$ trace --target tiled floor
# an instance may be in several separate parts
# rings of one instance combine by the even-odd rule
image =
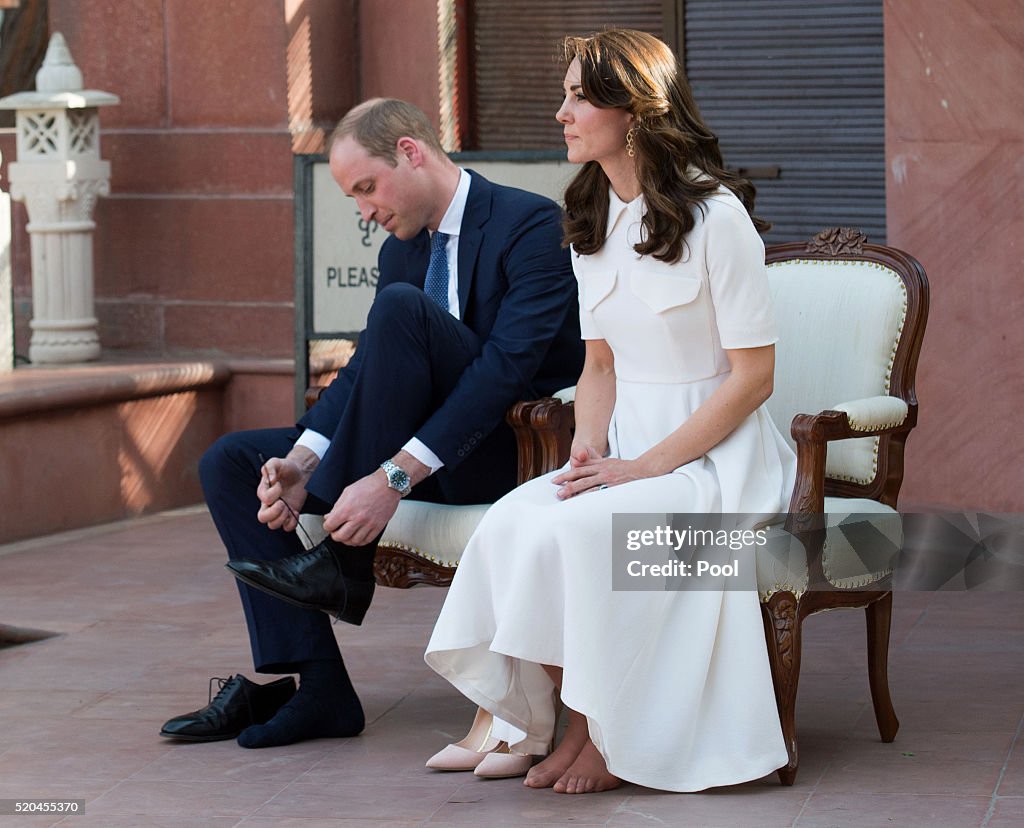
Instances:
[[[314,741],[286,748],[246,751],[232,743],[173,744],[156,736],[164,718],[205,704],[207,677],[252,672],[234,584],[222,567],[223,553],[205,511],[192,510],[0,548],[0,624],[55,631],[61,636],[0,651],[0,797],[85,798],[87,813],[65,819],[72,826],[416,826],[420,825],[733,826],[1016,826],[1024,824],[1024,593],[897,594],[890,679],[902,729],[893,745],[879,743],[868,696],[861,612],[845,611],[816,616],[807,621],[798,712],[802,763],[795,787],[782,788],[773,776],[750,784],[698,794],[666,794],[629,785],[600,795],[574,797],[524,789],[518,780],[485,781],[463,774],[435,774],[422,768],[426,756],[460,735],[472,714],[469,705],[423,664],[422,652],[444,594],[438,589],[380,590],[363,628],[335,627],[366,708],[369,726],[358,739]],[[50,817],[7,817],[0,825],[55,824]]]

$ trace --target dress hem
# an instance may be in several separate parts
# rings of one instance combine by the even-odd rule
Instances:
[[[641,778],[627,769],[617,768],[603,748],[598,747],[609,773],[626,782],[653,789],[681,793],[694,793],[714,788],[726,787],[751,782],[771,774],[788,763],[788,754],[784,749],[777,755],[765,754],[763,758],[749,759],[743,771],[731,766],[721,778],[712,781],[706,778],[696,781]],[[425,656],[425,660],[430,667],[447,680],[463,695],[475,704],[525,733],[529,733],[529,727],[527,723],[506,711],[501,703],[478,691],[476,685],[464,680],[455,672],[430,659],[431,655],[454,651],[460,648],[429,651]],[[528,738],[510,746],[514,751],[540,756],[547,756],[554,747],[554,732],[546,742]],[[562,699],[566,707],[586,717],[588,726],[588,734],[596,748],[598,740],[594,740],[592,723],[600,730],[596,717],[582,708],[586,705],[575,706],[570,700]],[[534,661],[495,650],[489,650],[499,655],[538,664]],[[476,646],[487,644],[481,640]],[[553,732],[559,723],[555,720]]]
[[[619,772],[602,752],[609,772],[623,781],[657,790],[678,793],[693,793],[752,782],[774,773],[788,763],[788,754],[784,754],[782,759],[765,757],[762,763],[752,761],[749,765],[750,770],[737,772],[734,768],[730,768],[731,773],[727,779],[719,781],[705,781],[681,784],[678,779],[674,781],[664,780],[654,780],[642,781],[635,777],[630,778],[630,774]]]

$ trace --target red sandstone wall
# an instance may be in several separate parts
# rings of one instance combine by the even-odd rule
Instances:
[[[210,3],[203,0],[125,0],[117,4],[50,0],[51,30],[63,32],[89,86],[118,93],[122,105],[101,112],[103,156],[112,162],[111,197],[98,203],[95,251],[97,307],[104,347],[163,353],[185,350],[283,356],[288,354],[291,325],[291,180],[285,56],[287,35],[282,3],[260,3],[275,13],[253,14],[256,3]]]
[[[1024,17],[1020,0],[947,0],[938,14],[933,0],[887,0],[885,8],[887,202],[889,243],[913,253],[926,268],[932,287],[931,313],[919,374],[920,426],[909,440],[904,501],[997,511],[1024,510],[1024,433],[1017,414],[1024,397],[1024,324],[1024,116]]]
[[[201,499],[197,462],[201,454],[224,428],[221,406],[222,390],[213,387],[111,404],[33,412],[30,416],[0,420],[0,455],[5,459],[0,491],[10,508],[0,520],[0,545],[27,537],[67,530],[187,505]],[[40,493],[50,493],[59,500],[59,508],[54,508],[53,499]]]
[[[439,117],[437,0],[375,0],[359,4],[359,17],[361,52],[361,97],[398,97],[416,104],[437,124]]]

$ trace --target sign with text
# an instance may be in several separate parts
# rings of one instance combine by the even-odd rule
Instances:
[[[378,250],[388,234],[375,223],[363,220],[354,200],[345,196],[332,178],[325,158],[317,156],[307,172],[309,193],[304,214],[306,239],[299,242],[308,244],[304,251],[307,274],[303,286],[306,299],[306,329],[310,338],[353,335],[364,327],[368,311],[373,300],[378,277],[377,264]],[[453,156],[457,164],[474,170],[495,183],[510,185],[540,193],[560,202],[565,186],[576,168],[561,159],[490,160],[479,157]]]

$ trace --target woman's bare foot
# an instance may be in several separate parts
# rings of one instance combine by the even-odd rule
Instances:
[[[583,747],[589,740],[586,717],[569,709],[569,722],[561,742],[548,757],[530,769],[523,784],[529,787],[544,788],[552,787],[567,771],[573,764]]]
[[[621,784],[621,780],[609,772],[603,757],[589,738],[588,738],[572,764],[553,786],[554,792],[573,794],[600,792],[615,788]]]

